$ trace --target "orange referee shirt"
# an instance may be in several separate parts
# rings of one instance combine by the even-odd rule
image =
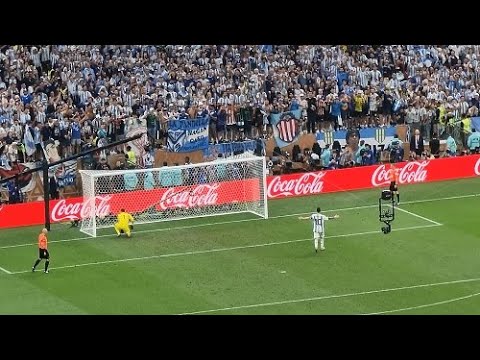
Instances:
[[[47,237],[44,233],[40,233],[38,237],[38,245],[39,249],[47,249]]]
[[[399,169],[390,169],[389,172],[389,177],[391,182],[396,181],[394,182],[398,183],[399,173]]]

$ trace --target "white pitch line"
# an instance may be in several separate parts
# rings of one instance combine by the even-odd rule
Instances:
[[[183,313],[178,315],[188,315],[218,312],[251,308],[264,307],[288,304],[304,302],[310,302],[338,298],[352,297],[356,296],[380,293],[384,293],[404,290],[420,288],[454,284],[480,281],[480,278],[471,278],[467,279],[450,281],[434,283],[406,286],[395,288],[391,288],[367,291],[348,293],[344,294],[332,295],[290,300],[246,305],[229,307],[191,312]]]
[[[361,315],[378,315],[397,312],[412,310],[423,308],[436,306],[445,304],[455,302],[474,297],[480,295],[480,292],[472,294],[465,296],[459,297],[451,299],[438,302],[437,302],[415,306],[404,308],[390,310],[372,313],[364,314]]]
[[[312,240],[312,238],[300,239],[278,242],[273,242],[241,246],[193,251],[146,256],[142,257],[138,257],[121,259],[115,259],[86,263],[62,266],[48,268],[51,270],[67,269],[71,268],[82,267],[106,264],[152,259],[173,257],[177,256],[194,255],[219,252],[255,248],[285,244]],[[357,236],[375,234],[380,234],[379,230],[372,231],[326,236],[326,238],[335,238]],[[426,228],[438,226],[431,224],[429,225],[423,225],[392,229],[392,231],[401,231]],[[22,271],[16,271],[10,273],[13,275],[27,273],[32,270],[24,270]]]
[[[12,272],[9,271],[2,267],[0,267],[0,270],[10,275],[12,275]]]
[[[206,223],[184,226],[142,230],[135,230],[135,234],[141,233],[160,232],[174,230],[188,229],[201,227],[221,225],[254,221],[258,221],[265,220],[262,218],[252,218],[254,219],[233,220],[229,221]],[[437,201],[450,200],[473,197],[479,196],[480,194],[471,194],[469,195],[465,195],[449,197],[420,200],[406,201],[402,202],[402,204],[412,204]],[[83,240],[93,240],[97,238],[110,237],[115,237],[117,234],[106,234],[102,235],[97,235],[97,237],[84,237],[56,240],[52,240],[48,243],[59,243]],[[353,207],[343,208],[324,210],[324,212],[335,212],[378,207],[378,203],[374,205],[369,205]],[[311,214],[311,212],[301,212],[303,213],[287,214],[269,217],[269,220],[281,218],[298,216],[307,214]],[[26,243],[22,244],[0,246],[0,250],[5,249],[37,245],[36,243]],[[433,222],[428,220],[426,221]]]
[[[399,207],[400,206],[396,206],[395,209],[396,210],[400,211],[415,217],[422,219],[426,221],[440,226],[442,224],[438,222],[420,215],[404,209]]]

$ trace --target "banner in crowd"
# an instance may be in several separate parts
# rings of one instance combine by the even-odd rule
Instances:
[[[217,157],[219,153],[225,158],[236,154],[255,151],[257,146],[257,140],[247,140],[249,141],[238,142],[234,142],[214,144],[209,145],[206,149],[203,150],[203,154],[206,159],[212,156]],[[262,144],[264,142],[260,140]]]
[[[27,156],[31,156],[36,152],[36,148],[33,136],[28,125],[25,125],[24,132],[24,141],[26,154]]]
[[[176,186],[153,189],[148,191],[140,190],[122,193],[100,195],[97,200],[97,214],[102,215],[115,213],[126,204],[131,204],[128,210],[132,212],[140,212],[154,206],[158,211],[185,206],[206,206],[223,204],[235,201],[235,196],[239,193],[235,189],[245,186],[244,182],[236,180],[212,184],[200,184],[193,189],[189,187]],[[390,165],[383,164],[361,167],[274,176],[267,177],[267,195],[269,200],[293,197],[315,195],[325,193],[375,188],[388,188],[389,183],[388,172]],[[400,170],[399,181],[401,185],[447,180],[480,176],[480,155],[465,156],[410,162],[395,163],[395,166]],[[11,205],[0,205],[0,228],[4,228],[44,224],[44,203],[40,201]],[[55,222],[79,219],[83,218],[82,214],[88,211],[89,204],[84,203],[82,196],[60,200],[51,200],[50,205],[51,221]],[[258,186],[258,180],[248,178],[246,186],[253,187]],[[249,192],[250,200],[254,201],[258,191]]]
[[[377,127],[379,128],[365,128],[359,130],[360,136],[360,140],[365,140],[365,144],[376,145],[384,145],[393,139],[396,131],[394,127],[389,127],[383,128]],[[320,132],[316,134],[317,141],[322,148],[327,144],[331,145],[334,141],[338,141],[342,146],[346,145],[346,140],[347,130],[340,130],[336,131],[330,131]]]
[[[301,133],[300,124],[301,110],[300,109],[296,110],[290,111],[274,114],[270,113],[271,119],[271,124],[273,129],[274,135],[275,140],[278,147],[282,148],[287,146],[297,141]]]
[[[471,129],[470,128],[466,130],[468,130],[475,129],[476,132],[480,132],[480,117],[471,117],[470,119],[470,123]]]
[[[209,144],[209,117],[202,117],[204,118],[189,119],[183,120],[178,119],[168,121],[168,127],[167,150],[171,152],[189,152],[207,149]]]
[[[63,188],[71,186],[76,188],[77,164],[77,160],[70,160],[49,168],[49,177],[55,176],[59,188]],[[56,162],[62,159],[61,158],[58,152],[59,140],[50,140],[43,143],[42,147],[45,157],[49,163]],[[39,176],[42,180],[43,183],[43,176]]]
[[[37,186],[39,189],[43,189],[40,177],[37,173],[29,173],[31,174],[22,175],[18,177],[18,186],[20,190],[24,194],[34,190]],[[37,164],[33,162],[29,162],[27,163],[18,163],[11,166],[0,166],[0,180],[6,178],[10,177],[28,170],[36,168]],[[7,182],[0,185],[0,191],[7,191]]]

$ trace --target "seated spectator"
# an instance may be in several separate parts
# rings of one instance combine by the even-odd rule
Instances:
[[[333,151],[332,156],[327,166],[327,169],[331,170],[340,168],[339,167],[339,158],[336,152],[334,152]]]
[[[330,149],[330,144],[326,144],[324,149],[321,155],[322,166],[327,167],[328,167],[329,164],[332,157],[332,153]]]
[[[457,154],[457,145],[454,139],[451,134],[449,134],[446,140],[446,153],[448,157],[455,157]]]
[[[9,204],[13,204],[20,203],[21,201],[20,189],[19,188],[15,181],[16,180],[12,180],[8,181],[7,185],[9,197]]]
[[[375,161],[372,150],[370,144],[365,144],[365,148],[360,151],[361,159],[361,165],[365,166],[372,165],[373,165]]]
[[[125,188],[126,191],[132,191],[136,189],[138,182],[138,178],[136,173],[126,170],[123,176]]]
[[[147,190],[151,190],[155,188],[155,183],[152,171],[149,171],[145,173],[144,180],[144,189]]]

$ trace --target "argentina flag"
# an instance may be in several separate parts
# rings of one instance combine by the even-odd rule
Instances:
[[[301,132],[300,127],[300,123],[301,109],[296,109],[298,110],[294,110],[275,114],[271,114],[271,123],[274,134],[275,141],[278,147],[282,148],[287,146],[298,140],[299,136]]]

